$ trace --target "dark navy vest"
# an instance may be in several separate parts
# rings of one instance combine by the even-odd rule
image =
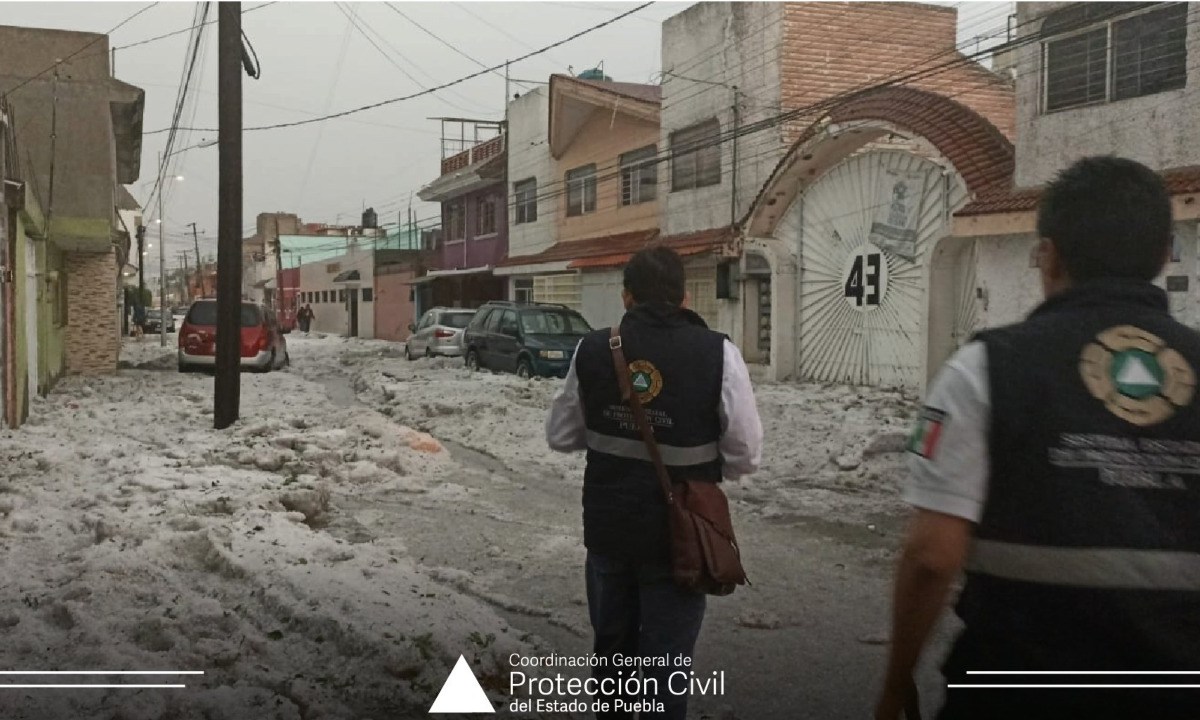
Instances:
[[[721,480],[721,465],[718,443],[721,434],[720,407],[725,336],[709,330],[696,313],[672,307],[640,305],[626,314],[621,324],[621,336],[634,387],[643,401],[670,473],[677,478]],[[588,448],[583,494],[585,544],[591,551],[659,559],[667,557],[666,512],[660,486],[630,410],[622,403],[609,344],[609,329],[586,335],[575,357],[586,421]]]
[[[986,502],[968,563],[967,584],[956,609],[967,625],[945,667],[950,682],[978,680],[964,675],[971,670],[1200,670],[1200,404],[1195,377],[1200,368],[1200,335],[1169,317],[1165,292],[1147,283],[1107,281],[1080,286],[1047,301],[1021,324],[980,333],[987,350],[991,406],[991,470]],[[1200,711],[1200,693],[1186,698]],[[1091,694],[1092,702],[1117,697]],[[1151,694],[1136,701],[1150,704]]]

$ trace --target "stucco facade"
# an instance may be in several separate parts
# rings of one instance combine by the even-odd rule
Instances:
[[[1127,99],[1106,101],[1050,112],[1044,110],[1045,86],[1043,42],[1030,43],[1018,49],[1017,116],[1020,129],[1017,142],[1017,169],[1014,180],[1017,187],[1038,186],[1051,180],[1055,173],[1083,156],[1113,153],[1139,161],[1157,170],[1200,165],[1200,114],[1195,93],[1200,77],[1200,3],[1187,3],[1185,57],[1180,61],[1186,72],[1186,87]],[[1040,32],[1049,15],[1076,7],[1079,3],[1049,2],[1045,3],[1019,2],[1017,6],[1018,38]]]
[[[561,198],[550,190],[557,179],[554,160],[551,155],[548,141],[549,89],[542,86],[511,101],[508,108],[509,138],[508,163],[508,206],[513,207],[518,201],[518,185],[532,181],[533,207],[537,219],[531,219],[529,214],[510,212],[509,219],[508,257],[516,257],[535,254],[549,248],[556,240],[557,221]]]
[[[298,302],[312,307],[315,317],[311,331],[347,337],[375,338],[374,281],[375,252],[370,248],[370,238],[350,238],[347,243],[347,253],[314,262],[307,262],[299,266]],[[358,273],[347,280],[339,281],[339,277],[345,278],[352,273]]]

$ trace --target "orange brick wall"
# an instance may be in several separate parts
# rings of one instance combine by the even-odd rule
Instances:
[[[784,15],[784,38],[781,55],[781,105],[786,109],[805,108],[830,97],[940,65],[962,56],[955,52],[957,12],[951,8],[905,3],[870,3],[823,2],[819,3],[786,3]],[[983,115],[1011,139],[1013,130],[1014,103],[1011,84],[981,67],[957,65],[924,78],[904,83],[950,97]],[[798,119],[786,128],[785,137],[789,143],[823,112]]]
[[[117,367],[120,343],[117,310],[117,269],[115,255],[111,252],[102,254],[65,253],[64,263],[67,276],[68,320],[66,339],[67,373],[87,375],[114,373]]]

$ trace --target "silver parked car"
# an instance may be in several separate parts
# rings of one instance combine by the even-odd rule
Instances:
[[[463,330],[475,314],[475,310],[438,307],[427,311],[418,323],[409,325],[411,334],[405,344],[405,358],[411,361],[421,356],[429,357],[438,356],[460,356],[462,352],[461,338]]]

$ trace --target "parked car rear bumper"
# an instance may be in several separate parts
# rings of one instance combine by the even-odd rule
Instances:
[[[458,338],[454,338],[449,340],[441,342],[433,342],[429,345],[431,354],[444,356],[457,357],[463,355],[463,348]]]
[[[203,367],[215,367],[215,355],[193,355],[179,350],[178,359],[180,365]],[[241,356],[240,361],[240,366],[250,368],[261,369],[269,365],[271,361],[271,357],[269,351],[262,351],[253,356]]]

